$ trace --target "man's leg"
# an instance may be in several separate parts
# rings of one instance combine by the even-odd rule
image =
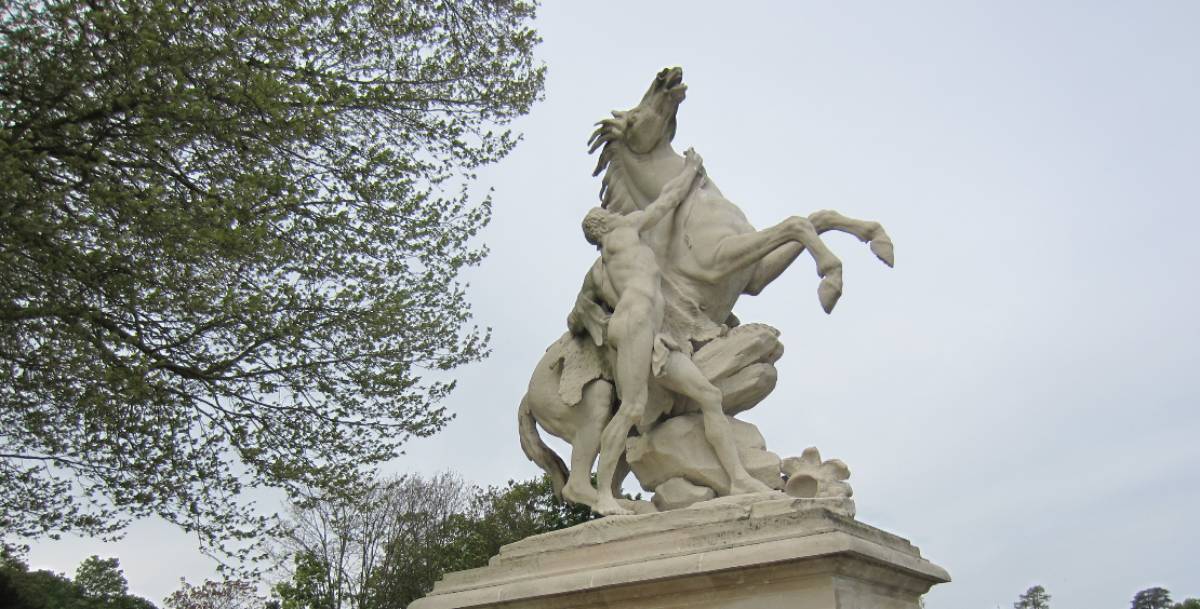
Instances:
[[[722,409],[722,393],[706,379],[690,358],[680,352],[672,352],[658,380],[664,387],[690,398],[699,405],[702,413],[706,436],[730,480],[729,494],[741,494],[774,490],[762,482],[751,477],[742,465],[734,440],[731,426]]]
[[[604,428],[600,438],[600,450],[597,471],[597,498],[592,510],[603,515],[626,515],[634,512],[620,507],[615,500],[612,489],[619,460],[624,451],[629,432],[642,418],[646,404],[650,371],[650,363],[654,332],[647,324],[627,323],[639,318],[619,309],[610,320],[609,332],[610,346],[616,349],[616,382],[621,404],[617,412]]]
[[[584,387],[581,402],[571,408],[575,409],[576,431],[572,441],[571,465],[568,480],[562,491],[564,498],[574,503],[593,506],[596,500],[596,492],[591,483],[591,471],[599,450],[602,431],[611,417],[614,394],[612,384],[601,379],[596,379]]]

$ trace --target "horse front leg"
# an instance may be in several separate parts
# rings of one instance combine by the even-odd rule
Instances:
[[[804,246],[795,242],[789,242],[778,247],[760,260],[751,279],[743,290],[744,294],[755,296],[759,295],[763,289],[782,274],[805,250]]]
[[[822,278],[818,291],[819,300],[826,313],[831,312],[842,292],[842,263],[822,242],[814,225],[806,217],[793,216],[772,227],[757,232],[726,236],[716,246],[707,260],[699,260],[705,271],[713,277],[722,277],[752,265],[760,265],[756,275],[762,270],[762,264],[769,260],[777,270],[769,279],[773,279],[803,251],[808,251],[816,263],[818,276]]]
[[[822,210],[810,214],[808,218],[819,234],[833,229],[853,235],[861,241],[869,243],[869,247],[874,254],[889,267],[894,267],[894,245],[880,223],[872,221],[865,221],[847,217],[833,210]]]
[[[894,266],[894,245],[880,223],[872,221],[865,221],[847,217],[835,211],[829,210],[822,210],[807,216],[819,235],[834,230],[851,234],[863,242],[868,242],[871,250],[878,258],[890,267]],[[757,266],[754,274],[742,292],[749,295],[757,295],[784,272],[804,250],[804,246],[796,242],[791,242],[780,246],[764,257]]]

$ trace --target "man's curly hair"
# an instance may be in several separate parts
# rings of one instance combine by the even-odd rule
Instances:
[[[610,219],[614,214],[600,207],[593,207],[587,214],[582,222],[582,227],[585,238],[588,242],[598,247],[601,245],[601,240],[603,236],[612,230]]]

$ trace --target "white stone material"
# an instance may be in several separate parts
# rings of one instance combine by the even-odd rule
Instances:
[[[747,454],[721,414],[733,416],[762,402],[777,385],[776,362],[784,351],[776,330],[763,324],[740,324],[732,309],[742,295],[757,295],[803,255],[813,258],[820,281],[816,294],[823,310],[830,313],[842,294],[842,263],[820,237],[827,231],[845,232],[869,244],[872,252],[889,267],[895,262],[893,244],[880,223],[849,218],[829,209],[790,217],[760,231],[750,224],[741,209],[727,197],[694,152],[679,154],[674,147],[678,109],[688,93],[681,67],[660,70],[637,105],[600,121],[588,144],[599,157],[594,175],[602,175],[601,205],[585,215],[587,237],[602,253],[586,274],[567,320],[568,333],[557,341],[538,364],[518,410],[520,442],[526,456],[550,475],[556,493],[603,514],[620,515],[630,511],[617,503],[611,491],[623,475],[621,456],[633,425],[642,437],[679,417],[703,410],[709,429],[689,435],[679,454],[715,455],[724,472],[712,476],[707,457],[702,468],[690,472],[682,462],[664,471],[644,465],[632,469],[647,490],[677,476],[711,489],[721,497],[779,487],[779,460],[759,445]],[[571,444],[570,466],[543,442],[538,428]],[[599,489],[591,484],[592,466],[598,462]],[[760,472],[770,462],[776,471]],[[653,469],[653,480],[641,478]]]
[[[719,497],[729,495],[729,479],[715,453],[705,438],[705,431],[702,415],[690,414],[668,419],[656,426],[647,435],[630,438],[626,444],[626,457],[633,472],[645,490],[650,491],[672,478],[683,478],[694,484],[713,489]],[[738,454],[749,474],[772,489],[783,489],[783,481],[780,474],[781,460],[779,456],[767,450],[762,435],[755,425],[728,417]]]
[[[652,500],[653,505],[660,511],[664,511],[683,508],[702,501],[706,501],[715,498],[715,492],[709,487],[699,486],[690,482],[683,478],[676,477],[670,479],[654,488],[654,494]]]
[[[846,481],[850,476],[850,471],[845,463],[837,459],[822,461],[817,447],[806,448],[800,457],[792,457],[782,460],[781,469],[787,480],[785,490],[789,495],[797,497],[814,497],[849,498],[853,493],[851,486]]]
[[[836,514],[822,507],[835,499],[797,499],[775,492],[713,499],[681,510],[634,516],[615,516],[536,536],[505,546],[487,567],[447,574],[427,597],[410,605],[410,609],[506,608],[555,609],[578,608],[665,609],[669,608],[738,609],[918,609],[918,598],[933,585],[949,581],[946,571],[922,557],[918,549],[903,539]]]

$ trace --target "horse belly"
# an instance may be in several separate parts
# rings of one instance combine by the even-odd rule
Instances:
[[[706,244],[712,241],[698,239],[692,240],[690,248],[686,238],[676,239],[672,245],[669,266],[665,267],[663,272],[697,303],[709,318],[718,323],[724,322],[753,276],[755,264],[713,280],[708,277],[709,274],[701,258],[694,253],[699,244]]]

